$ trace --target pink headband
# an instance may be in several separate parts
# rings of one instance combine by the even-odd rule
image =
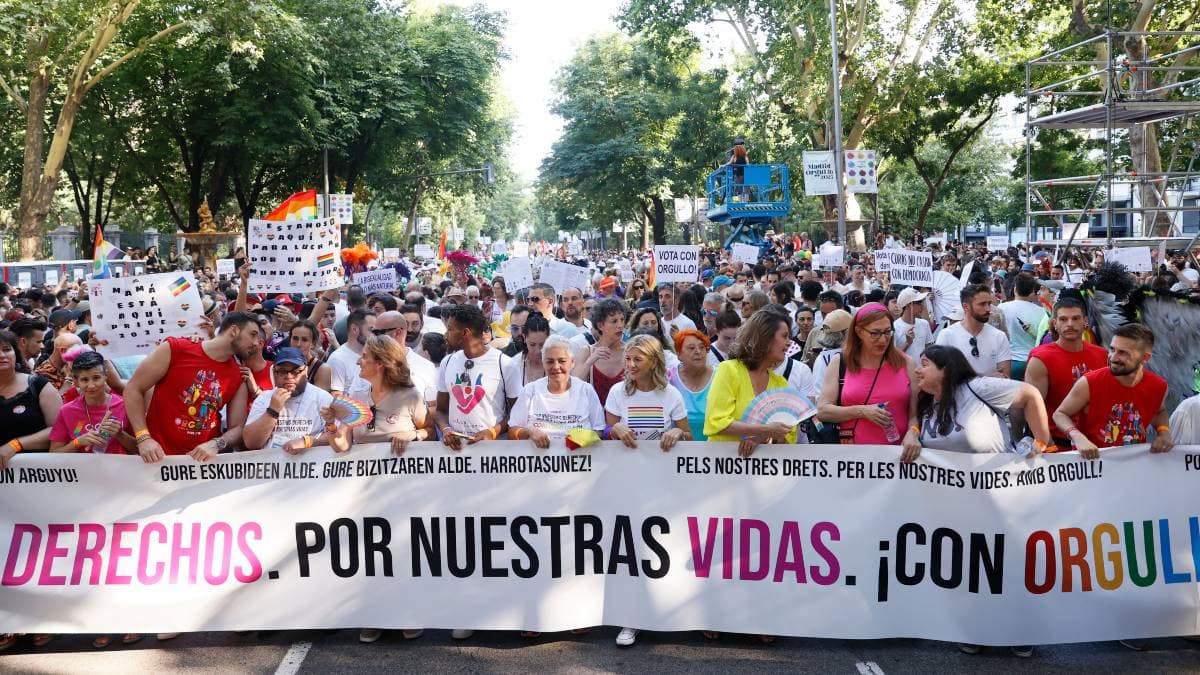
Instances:
[[[890,313],[886,306],[880,303],[873,302],[862,306],[857,311],[854,316],[854,323],[856,326],[859,322],[860,317],[872,312],[881,312],[890,316]]]

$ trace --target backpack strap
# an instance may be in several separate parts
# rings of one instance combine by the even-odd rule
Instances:
[[[712,353],[719,363],[724,361],[725,357],[717,350],[716,350],[714,345],[710,345],[709,349],[711,354]]]

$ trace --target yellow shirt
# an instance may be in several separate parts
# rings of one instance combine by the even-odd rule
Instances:
[[[747,407],[756,396],[747,368],[740,360],[727,359],[718,365],[709,390],[704,431],[710,441],[725,441],[740,442],[741,436],[723,435],[715,433],[726,429],[733,421],[740,421]],[[766,390],[789,387],[787,380],[771,369]],[[787,438],[788,443],[796,443],[797,429],[792,429]]]

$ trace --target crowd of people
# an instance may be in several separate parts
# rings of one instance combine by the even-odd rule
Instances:
[[[21,451],[137,454],[147,463],[183,453],[205,462],[224,452],[262,450],[299,454],[322,445],[344,453],[361,443],[385,442],[401,454],[410,441],[437,440],[453,451],[502,439],[526,441],[539,450],[562,444],[571,429],[587,429],[623,445],[669,451],[682,440],[730,441],[746,456],[767,444],[826,443],[893,445],[901,462],[916,462],[923,448],[976,453],[1077,451],[1094,459],[1101,448],[1150,442],[1153,453],[1196,441],[1193,420],[1169,417],[1166,382],[1150,369],[1156,337],[1144,324],[1126,323],[1098,344],[1079,286],[1094,262],[1073,255],[1061,261],[1037,246],[993,254],[978,247],[934,245],[937,266],[962,282],[953,306],[938,317],[928,288],[893,286],[868,254],[852,254],[839,271],[812,270],[813,241],[804,233],[775,239],[755,264],[734,261],[729,252],[704,248],[698,281],[654,285],[646,254],[598,250],[576,262],[591,269],[586,287],[558,289],[540,281],[527,288],[509,289],[503,278],[458,269],[444,278],[422,266],[394,292],[367,295],[358,285],[316,294],[248,294],[245,262],[232,280],[199,275],[208,335],[165,340],[128,375],[94,349],[102,337],[92,330],[86,283],[63,280],[55,289],[0,287],[0,469]],[[749,402],[767,390],[790,388],[811,399],[817,415],[798,424],[745,422]],[[1200,275],[1180,254],[1135,282],[1190,293]],[[330,406],[336,397],[352,398],[372,410],[372,423],[352,429],[339,423]],[[617,644],[634,645],[639,631],[624,627]],[[381,631],[366,627],[359,639],[374,642]],[[885,234],[879,248],[900,245]],[[4,635],[0,650],[17,639]],[[974,271],[960,278],[968,260]]]

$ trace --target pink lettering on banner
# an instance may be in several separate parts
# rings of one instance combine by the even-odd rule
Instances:
[[[840,531],[836,524],[826,521],[821,521],[814,525],[811,532],[811,544],[815,553],[825,561],[829,568],[827,573],[822,573],[817,565],[810,566],[810,574],[814,582],[821,585],[833,585],[840,577],[840,563],[837,557],[826,545],[822,540],[822,534],[828,534],[829,541],[840,541]]]
[[[52,574],[54,561],[59,558],[64,558],[70,553],[68,549],[57,545],[59,534],[73,532],[74,524],[49,524],[48,529],[48,534],[43,562],[38,584],[45,586],[66,585],[66,577]]]
[[[79,585],[82,579],[84,562],[90,562],[91,566],[89,580],[90,585],[99,585],[103,563],[103,552],[107,539],[107,528],[97,523],[81,523],[78,528],[79,532],[71,580],[71,585]]]
[[[769,578],[775,583],[782,583],[790,573],[795,583],[807,583],[810,578],[814,583],[825,586],[836,584],[841,576],[840,562],[827,543],[840,541],[840,530],[835,523],[824,521],[813,524],[807,533],[808,545],[819,560],[818,564],[805,565],[805,535],[798,521],[785,521],[780,524],[777,538],[773,535],[770,524],[758,519],[738,519],[735,533],[734,518],[707,518],[702,532],[699,517],[689,516],[687,520],[692,556],[693,573],[699,578],[710,578],[717,541],[720,537],[722,579],[733,579],[734,543],[737,538],[738,562],[738,580],[759,581]],[[772,558],[772,547],[776,545],[775,554]]]
[[[118,569],[123,558],[130,557],[134,550],[130,547],[122,546],[122,537],[127,533],[136,532],[138,527],[137,523],[113,523],[112,528],[112,535],[106,580],[106,585],[129,585],[132,581],[132,576],[119,574]]]
[[[740,580],[756,581],[765,579],[770,572],[770,528],[764,521],[756,519],[740,519],[739,576]],[[758,548],[758,569],[752,569],[752,538],[752,533],[757,534]]]
[[[30,524],[15,524],[1,583],[6,586],[18,586],[27,583],[33,576],[36,569],[42,536],[40,528]],[[20,574],[15,574],[15,569],[27,535],[30,540],[29,549],[26,559],[25,568]]]
[[[250,534],[256,542],[262,540],[262,528],[257,522],[250,522],[242,525],[238,532],[238,546],[248,563],[248,567],[245,571],[240,567],[235,569],[234,576],[239,582],[246,583],[256,581],[262,577],[262,565],[250,544],[248,540]]]
[[[142,554],[139,558],[137,573],[138,583],[145,585],[153,585],[158,583],[164,575],[165,564],[161,562],[156,563],[153,574],[149,573],[148,566],[150,559],[148,553],[151,549],[151,536],[156,535],[159,543],[166,543],[167,533],[165,526],[158,522],[151,522],[144,527],[140,539]]]
[[[189,562],[189,569],[188,584],[196,583],[197,578],[201,540],[201,526],[198,522],[191,525],[191,546],[183,546],[183,524],[176,522],[173,526],[173,535],[170,571],[170,584],[177,584],[181,560],[186,557]]]
[[[211,585],[220,585],[228,578],[233,541],[232,530],[228,523],[218,522],[209,528],[205,542],[205,557],[208,563],[205,567],[205,580]],[[218,546],[216,540],[218,533],[221,539],[220,551],[216,550]],[[217,567],[213,569],[216,562]]]
[[[776,584],[783,581],[785,573],[790,572],[794,573],[796,583],[807,583],[804,562],[802,540],[799,525],[796,521],[786,521],[783,525],[773,579]]]

